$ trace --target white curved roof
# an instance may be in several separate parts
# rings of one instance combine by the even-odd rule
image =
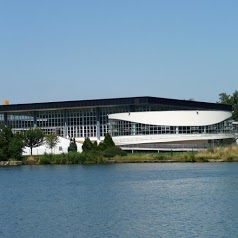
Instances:
[[[127,121],[145,124],[152,125],[175,126],[202,126],[216,124],[225,120],[232,116],[231,112],[223,111],[199,111],[201,110],[193,111],[160,111],[138,112],[122,113],[112,114],[108,115],[109,119],[114,119]]]

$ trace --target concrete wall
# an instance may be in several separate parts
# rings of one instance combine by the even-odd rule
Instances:
[[[225,120],[232,116],[232,112],[222,111],[201,111],[198,110],[194,111],[160,111],[138,112],[123,113],[111,114],[109,115],[109,119],[114,119],[121,120],[150,125],[173,126],[204,126],[216,124]]]
[[[234,139],[236,135],[230,133],[226,134],[222,133],[218,134],[169,134],[149,135],[128,136],[119,136],[113,137],[113,141],[114,141],[116,145],[122,145],[148,143],[168,143],[172,142],[177,143],[181,141],[203,141],[205,142],[209,140],[226,139]]]

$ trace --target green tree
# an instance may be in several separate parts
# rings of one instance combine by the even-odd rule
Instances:
[[[95,143],[94,145],[88,137],[84,140],[82,147],[83,152],[87,152],[95,150],[95,146],[96,148]]]
[[[11,126],[6,127],[4,126],[0,126],[0,160],[4,160],[5,161],[11,158],[16,159],[20,159],[22,155],[24,144],[22,136],[19,134],[13,134],[11,128],[12,130]]]
[[[24,132],[24,138],[25,146],[30,147],[31,153],[32,156],[32,149],[36,147],[38,147],[44,143],[44,135],[43,131],[39,128],[30,128],[30,129]]]
[[[17,160],[20,160],[22,157],[23,149],[25,146],[22,134],[14,134],[14,135],[11,140],[9,144],[9,153],[11,156],[11,158],[13,158]]]
[[[114,147],[115,145],[114,140],[113,142],[112,138],[108,132],[105,136],[103,143],[105,145],[105,149],[106,148]]]
[[[70,142],[68,149],[68,152],[77,152],[77,145],[75,141],[75,137],[74,139],[71,139]]]
[[[10,126],[8,127],[2,126],[1,124],[0,131],[0,159],[4,161],[8,160],[11,156],[11,155],[9,151],[9,145],[12,138],[13,138],[13,134]]]
[[[235,121],[238,121],[238,92],[236,89],[235,92],[231,95],[224,93],[219,94],[219,103],[227,104],[232,105],[232,116]]]
[[[114,147],[115,147],[115,143],[113,142],[112,138],[109,133],[107,133],[104,138],[104,141],[100,142],[98,146],[97,145],[97,150],[102,151],[103,151],[109,148]]]
[[[55,146],[60,142],[59,139],[58,135],[54,134],[48,134],[46,135],[45,136],[45,142],[47,146],[51,149],[51,153],[52,155],[52,151]]]

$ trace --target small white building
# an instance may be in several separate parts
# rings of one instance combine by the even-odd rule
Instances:
[[[68,149],[70,142],[70,140],[62,137],[59,137],[59,143],[52,149],[52,153],[55,154],[68,153]],[[32,154],[35,155],[41,155],[45,153],[51,153],[51,149],[47,147],[47,146],[44,142],[44,144],[38,147],[34,148],[33,147]],[[31,154],[30,149],[29,147],[25,147],[24,150],[23,155],[29,155]],[[82,144],[77,142],[76,141],[78,152],[82,152]]]

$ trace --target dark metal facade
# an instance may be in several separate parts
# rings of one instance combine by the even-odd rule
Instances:
[[[0,108],[0,112],[25,111],[51,110],[62,109],[62,108],[66,109],[73,108],[86,108],[90,107],[90,108],[119,106],[126,105],[145,105],[158,106],[165,107],[165,106],[173,108],[173,110],[189,109],[192,110],[218,110],[231,111],[232,109],[230,105],[211,103],[193,101],[185,100],[172,99],[152,97],[129,97],[127,98],[123,98],[101,99],[89,100],[67,101],[56,102],[34,103],[23,104],[1,105]]]

